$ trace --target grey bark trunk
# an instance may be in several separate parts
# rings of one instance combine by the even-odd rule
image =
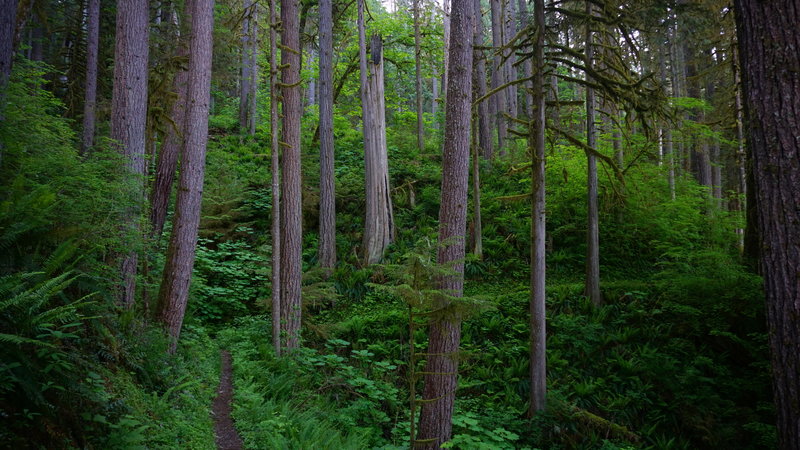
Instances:
[[[587,244],[586,267],[586,279],[585,292],[587,296],[595,306],[600,306],[603,302],[600,289],[599,258],[599,225],[597,164],[595,155],[586,151],[587,159]],[[594,88],[586,86],[586,107],[587,145],[592,148],[596,148],[596,129],[595,118],[596,104]],[[591,23],[587,23],[586,32],[585,64],[588,68],[593,66],[594,50]],[[594,15],[592,3],[587,3],[587,15]],[[591,77],[587,73],[587,80],[591,81]]]
[[[148,50],[149,32],[149,13],[147,0],[133,0],[119,4],[117,10],[114,79],[112,98],[111,138],[117,142],[125,160],[125,167],[133,181],[130,204],[123,214],[122,225],[125,242],[132,242],[141,231],[139,223],[144,201],[145,159],[145,127],[147,111]],[[126,308],[131,308],[135,303],[136,280],[138,252],[130,251],[121,258],[121,285],[118,302]]]
[[[271,167],[272,207],[271,215],[272,263],[271,271],[272,275],[271,309],[272,317],[272,333],[273,345],[276,355],[281,355],[281,343],[280,339],[281,327],[281,238],[280,217],[281,205],[279,156],[280,148],[278,135],[279,131],[278,119],[279,121],[278,101],[280,94],[280,89],[278,79],[277,35],[276,30],[278,19],[275,4],[277,0],[269,0],[270,70],[269,86],[270,94],[270,123],[271,145]]]
[[[381,36],[373,36],[371,40],[370,58],[368,63],[366,52],[366,41],[363,16],[364,0],[359,0],[359,34],[364,144],[366,203],[365,227],[362,246],[366,264],[374,264],[380,262],[387,247],[393,241],[395,234],[389,179],[385,127],[384,83]]]
[[[82,132],[82,137],[81,154],[86,154],[94,143],[97,80],[98,62],[99,34],[100,0],[89,0],[88,6],[87,23],[86,78],[85,83],[84,106],[84,112]]]
[[[502,4],[503,0],[490,0],[491,11],[492,33],[494,52],[493,64],[491,78],[491,89],[495,89],[504,84],[505,77],[504,72],[504,67],[500,50],[503,45],[503,33]],[[507,90],[501,90],[492,96],[494,102],[495,124],[497,129],[498,141],[498,152],[500,156],[505,156],[505,149],[508,124],[503,114],[508,111],[507,102]]]
[[[533,116],[530,123],[529,149],[532,156],[531,177],[532,189],[531,236],[531,287],[530,310],[530,376],[529,413],[530,417],[545,409],[546,397],[546,321],[545,312],[546,292],[545,288],[546,268],[545,258],[546,254],[545,165],[545,96],[543,91],[545,62],[544,53],[544,32],[537,33],[538,38],[533,44],[533,54],[535,67],[533,85]],[[544,0],[534,0],[534,23],[537,30],[545,30]]]
[[[300,82],[300,53],[299,0],[281,0],[281,91],[283,102],[282,144],[283,148],[282,164],[281,249],[281,331],[282,347],[290,352],[299,347],[302,311],[301,294],[302,260],[302,231],[300,141],[300,120],[302,113]]]
[[[187,304],[195,257],[198,230],[201,210],[206,149],[208,137],[208,119],[211,77],[214,11],[214,0],[190,0],[192,26],[187,97],[186,123],[181,158],[181,169],[174,221],[159,295],[160,317],[170,336],[170,352],[175,352]]]
[[[800,146],[796,133],[800,126],[800,71],[800,55],[797,50],[800,46],[800,8],[796,0],[776,0],[769,2],[736,0],[735,5],[743,82],[744,106],[747,134],[755,176],[761,249],[761,267],[764,279],[772,365],[773,395],[776,411],[779,448],[790,450],[800,449],[800,322],[800,278],[797,271],[800,263]]]
[[[319,97],[320,131],[320,232],[319,262],[320,266],[330,272],[336,262],[335,227],[336,223],[335,206],[334,159],[333,112],[333,89],[332,85],[333,71],[333,35],[332,0],[320,0],[319,6],[320,18],[320,49],[319,72],[320,93]]]
[[[453,0],[448,69],[448,76],[441,200],[439,218],[439,246],[437,262],[454,270],[455,274],[439,279],[439,288],[452,296],[461,297],[463,290],[463,261],[465,254],[465,242],[469,169],[473,50],[471,36],[473,32],[473,0]],[[457,353],[459,348],[461,331],[461,316],[432,318],[429,330],[429,342],[424,381],[423,402],[417,439],[422,448],[437,448],[451,437],[453,411],[458,369]]]
[[[10,75],[13,61],[13,44],[15,33],[18,0],[0,0],[0,88],[4,88]]]

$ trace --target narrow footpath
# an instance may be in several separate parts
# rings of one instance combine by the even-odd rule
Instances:
[[[233,397],[232,372],[231,355],[226,349],[220,352],[221,358],[221,363],[220,384],[218,390],[218,394],[213,403],[212,415],[214,422],[215,439],[217,448],[221,450],[239,450],[243,449],[243,443],[234,425],[231,415],[231,405]]]

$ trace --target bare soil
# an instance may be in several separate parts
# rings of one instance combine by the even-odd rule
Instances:
[[[215,439],[217,448],[221,450],[239,450],[243,449],[243,443],[236,429],[231,416],[231,406],[233,395],[231,354],[226,350],[221,350],[221,365],[220,384],[218,390],[218,394],[213,403],[212,414],[214,421]]]

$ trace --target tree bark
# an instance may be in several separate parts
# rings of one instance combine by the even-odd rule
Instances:
[[[100,0],[89,0],[88,4],[87,25],[86,72],[84,103],[84,115],[83,120],[81,154],[85,155],[94,144],[95,117],[98,62],[99,36]]]
[[[302,113],[300,82],[300,51],[299,0],[281,0],[281,91],[283,102],[282,147],[283,145],[282,165],[281,248],[281,324],[283,347],[290,352],[299,347],[302,310],[301,295],[302,259],[302,230],[300,142],[300,121]]]
[[[333,35],[332,0],[320,0],[319,6],[320,20],[319,38],[320,46],[319,75],[320,93],[319,97],[320,149],[320,227],[319,265],[329,274],[336,262],[336,256],[335,227],[336,223],[335,204],[334,159],[333,112],[333,92],[332,88],[333,68]]]
[[[586,152],[587,160],[587,244],[585,293],[596,307],[602,305],[603,301],[600,289],[599,258],[599,223],[597,161],[594,153]],[[596,106],[595,93],[593,87],[587,86],[586,91],[586,105],[587,147],[596,148],[596,131],[595,116]],[[586,25],[585,65],[589,68],[593,67],[594,49],[591,20]],[[593,6],[592,2],[587,2],[586,7],[587,15],[594,16]],[[591,77],[587,73],[587,80],[591,81]]]
[[[417,144],[419,152],[423,152],[425,148],[424,143],[424,132],[423,109],[422,88],[421,65],[421,39],[419,18],[420,12],[419,0],[413,0],[414,39],[415,43],[415,94],[417,118]]]
[[[492,33],[494,52],[493,64],[491,78],[491,89],[495,89],[504,84],[505,77],[501,51],[500,51],[504,43],[503,39],[502,0],[490,0],[491,11]],[[498,136],[498,152],[500,156],[505,156],[505,149],[508,124],[503,114],[507,112],[507,90],[501,90],[493,95],[495,117],[494,118]]]
[[[280,339],[281,329],[281,231],[280,225],[281,217],[280,166],[280,148],[278,135],[279,131],[279,118],[278,103],[280,95],[278,76],[279,72],[277,58],[277,43],[278,39],[276,31],[278,19],[275,6],[276,0],[270,0],[269,4],[270,42],[270,76],[269,80],[270,100],[271,166],[272,206],[271,214],[272,264],[271,272],[272,276],[271,308],[272,318],[272,333],[273,345],[276,355],[281,355],[281,343]]]
[[[777,0],[766,2],[747,0],[735,0],[735,5],[743,82],[744,106],[748,144],[751,150],[757,200],[758,223],[760,227],[761,267],[764,278],[772,365],[773,393],[776,409],[779,446],[783,449],[800,450],[800,326],[800,207],[800,142],[796,136],[800,125],[800,58],[800,31],[797,26],[800,21],[800,0]]]
[[[465,244],[469,166],[473,51],[471,38],[473,31],[473,0],[453,0],[448,68],[448,76],[441,199],[439,218],[439,245],[437,262],[454,270],[454,274],[440,278],[438,288],[453,296],[459,297],[463,294]],[[461,332],[461,316],[457,313],[432,318],[429,329],[429,342],[424,381],[423,402],[417,439],[423,448],[437,448],[451,437],[452,425],[451,421],[457,384],[458,361],[457,356]],[[440,307],[448,306],[443,302]]]
[[[382,48],[381,37],[376,35],[372,37],[369,63],[366,54],[366,41],[363,12],[365,0],[359,0],[359,36],[364,144],[366,203],[365,229],[363,239],[363,251],[366,264],[374,264],[380,262],[387,247],[394,240],[395,229],[390,192],[385,126],[384,83]]]
[[[170,337],[170,352],[175,352],[188,300],[194,263],[201,210],[208,128],[213,40],[214,0],[191,0],[188,5],[191,12],[191,35],[186,118],[183,144],[181,154],[181,168],[175,215],[159,296],[160,317]]]
[[[148,52],[149,30],[149,13],[147,0],[132,0],[118,4],[117,11],[114,80],[112,99],[111,138],[116,141],[124,157],[126,169],[133,180],[130,205],[123,214],[122,221],[124,240],[128,242],[140,233],[140,217],[144,200],[145,160],[145,129],[147,110]],[[136,279],[138,256],[137,251],[130,251],[122,257],[120,266],[122,283],[119,295],[119,303],[127,308],[131,308],[135,301]]]
[[[15,33],[18,0],[0,0],[0,89],[4,89],[7,82],[10,76],[13,62],[13,44]]]
[[[157,159],[155,176],[151,196],[151,236],[158,239],[162,234],[176,172],[178,159],[184,139],[187,97],[188,73],[185,67],[180,67],[174,75],[172,89],[177,95],[172,105],[170,116],[174,125],[168,127]],[[176,53],[177,58],[189,60],[189,41],[191,34],[190,32],[177,37],[179,41]],[[191,24],[191,14],[185,5],[184,22]]]
[[[484,100],[477,105],[472,106],[477,109],[478,118],[476,123],[477,127],[479,151],[484,158],[491,159],[493,153],[491,129],[491,123],[489,107],[490,101]],[[473,85],[474,99],[481,98],[486,94],[486,68],[485,57],[482,50],[474,48],[473,53]],[[484,29],[481,6],[480,0],[474,0],[474,26],[473,46],[480,47],[484,45]]]
[[[530,378],[529,417],[545,409],[546,395],[546,322],[545,311],[546,293],[545,289],[546,267],[545,258],[546,254],[545,165],[545,96],[543,91],[545,62],[544,51],[544,0],[534,0],[534,24],[538,31],[537,39],[533,44],[534,69],[533,92],[533,116],[530,123],[529,150],[532,156],[531,176],[532,190],[531,234],[531,287],[530,310]]]
[[[255,132],[255,103],[257,71],[256,66],[256,56],[257,16],[257,4],[250,0],[244,0],[244,15],[242,25],[242,41],[240,91],[239,121],[241,131],[253,135]]]

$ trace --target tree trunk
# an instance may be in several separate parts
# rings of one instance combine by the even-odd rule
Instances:
[[[417,144],[419,152],[424,152],[424,133],[423,112],[422,89],[421,64],[421,39],[419,18],[420,12],[419,0],[413,0],[414,39],[415,41],[415,87],[416,101],[417,123]]]
[[[151,236],[157,239],[161,236],[167,213],[169,201],[177,167],[177,163],[184,136],[187,98],[188,72],[182,67],[177,70],[174,76],[172,88],[177,95],[172,105],[170,116],[174,125],[168,127],[157,159],[155,176],[151,196]],[[188,47],[191,33],[187,32],[184,37],[178,36],[177,57],[188,61],[189,53]],[[191,23],[191,15],[184,15],[184,22]],[[190,10],[184,6],[185,12]]]
[[[800,207],[800,142],[796,136],[800,125],[800,73],[797,69],[800,65],[800,31],[797,26],[800,21],[800,3],[796,0],[776,0],[768,2],[736,0],[735,4],[743,83],[745,117],[756,185],[758,221],[760,227],[761,267],[764,278],[772,365],[773,393],[776,409],[779,446],[783,449],[800,450],[800,331]]]
[[[478,131],[476,125],[478,120],[476,114],[473,119],[471,134],[472,136],[472,172],[473,206],[473,216],[472,237],[471,241],[473,245],[472,252],[478,260],[483,260],[482,232],[481,198],[480,179],[480,162],[481,154],[477,139]],[[474,78],[473,79],[473,92],[475,91]]]
[[[242,35],[241,39],[242,45],[241,57],[240,90],[239,120],[241,131],[250,134],[254,134],[255,130],[254,112],[255,88],[255,74],[256,48],[255,44],[256,34],[256,4],[251,0],[244,0],[244,13],[242,25]]]
[[[473,0],[453,0],[448,69],[448,76],[441,198],[439,218],[439,245],[437,262],[454,270],[454,274],[440,278],[438,288],[453,296],[460,297],[463,293],[466,222],[469,169],[473,50],[471,36],[473,32]],[[424,382],[423,401],[417,438],[423,448],[438,448],[444,442],[450,439],[452,428],[451,422],[457,383],[458,362],[456,355],[459,349],[461,317],[456,313],[432,318],[429,329],[429,343]]]
[[[476,106],[478,115],[477,122],[478,143],[480,154],[487,159],[491,159],[493,151],[492,145],[491,124],[489,105],[489,100],[483,100]],[[485,57],[482,51],[475,48],[473,55],[473,84],[474,100],[481,98],[486,95],[486,70]],[[484,28],[480,0],[474,0],[474,26],[473,46],[478,47],[484,45]]]
[[[18,0],[0,0],[0,90],[4,89],[10,75],[13,61],[13,43],[15,32]]]
[[[114,80],[112,99],[111,138],[116,141],[124,157],[126,169],[133,180],[130,205],[123,214],[122,225],[125,242],[132,242],[140,232],[139,224],[144,198],[145,160],[145,128],[147,112],[149,13],[147,0],[132,0],[118,4],[117,11]],[[137,251],[130,251],[122,257],[120,268],[122,283],[119,296],[119,303],[127,308],[131,308],[135,303],[136,276],[138,261]]]
[[[299,347],[302,309],[301,297],[302,257],[302,230],[300,140],[300,121],[302,113],[300,82],[300,51],[299,0],[281,0],[281,90],[283,102],[283,111],[282,144],[283,148],[282,165],[281,250],[281,327],[283,343],[282,347],[290,351]]]
[[[84,103],[84,114],[83,121],[81,154],[86,154],[93,145],[94,140],[96,100],[97,81],[99,38],[100,0],[89,0],[88,6],[87,23],[86,73]]]
[[[675,161],[673,147],[673,142],[671,124],[665,121],[662,125],[661,135],[663,154],[667,160],[668,168],[668,182],[671,200],[676,200],[675,181]],[[666,44],[660,49],[659,56],[659,68],[660,80],[664,90],[665,96],[674,96],[674,92],[669,92],[667,88],[668,81],[667,76],[665,52],[667,52]]]
[[[545,258],[546,254],[545,165],[545,96],[543,91],[545,62],[544,53],[544,0],[534,0],[534,24],[538,31],[537,39],[533,44],[534,71],[533,88],[533,116],[530,122],[529,149],[532,156],[531,176],[532,182],[531,245],[531,288],[530,311],[530,378],[529,417],[545,409],[546,395],[546,324],[545,311],[546,293],[545,289],[546,267]]]
[[[491,78],[491,89],[495,89],[504,84],[504,66],[502,60],[502,56],[499,50],[503,45],[503,33],[502,4],[503,0],[490,0],[491,11],[492,33],[494,52],[493,64]],[[508,125],[506,120],[503,114],[508,111],[507,104],[507,90],[502,90],[491,96],[494,100],[495,126],[497,127],[498,141],[498,151],[500,156],[505,156],[505,143]]]
[[[530,16],[527,5],[526,0],[518,0],[519,15],[518,26],[518,31],[521,31],[530,21]],[[529,119],[532,114],[532,106],[533,100],[531,92],[532,86],[532,80],[525,83],[526,90],[525,91],[525,104],[524,113],[525,117]],[[530,79],[533,74],[533,63],[531,58],[525,58],[523,63],[524,77]],[[525,48],[526,52],[529,48]]]
[[[600,306],[603,302],[600,289],[599,259],[599,225],[597,164],[595,154],[586,151],[587,159],[587,243],[585,292],[587,296],[595,306]],[[586,86],[586,107],[587,145],[591,148],[596,148],[596,133],[595,114],[596,106],[595,93],[592,87]],[[593,66],[594,50],[591,20],[586,26],[585,65],[590,68]],[[587,2],[587,15],[594,16],[593,3]],[[591,81],[591,77],[587,73],[587,80]]]
[[[334,152],[333,119],[333,92],[332,88],[333,68],[333,35],[332,0],[320,0],[319,7],[320,20],[319,41],[320,49],[319,72],[320,91],[319,100],[320,146],[320,225],[319,264],[329,275],[336,262],[335,211]]]
[[[363,251],[366,264],[374,264],[380,262],[387,247],[394,239],[395,231],[390,193],[388,169],[388,161],[385,128],[384,83],[381,36],[373,36],[371,40],[370,58],[368,63],[366,53],[366,41],[363,16],[364,0],[359,0],[359,36],[364,144],[366,203],[365,229],[363,239]]]
[[[516,4],[515,0],[503,0],[503,19],[504,23],[503,36],[503,45],[509,45],[516,34]],[[503,52],[506,58],[504,65],[504,83],[510,83],[518,78],[517,71],[514,65],[516,61],[516,52],[511,49],[507,49]],[[517,85],[510,85],[506,88],[507,108],[506,113],[513,117],[518,117],[518,110]]]
[[[191,13],[191,35],[186,117],[181,155],[181,167],[178,193],[171,237],[159,295],[160,317],[170,336],[170,352],[175,352],[188,300],[191,278],[194,264],[198,230],[201,210],[208,128],[213,38],[214,0],[191,0],[187,8]]]
[[[273,347],[277,356],[281,354],[280,334],[281,330],[281,239],[280,216],[281,205],[279,156],[280,148],[278,135],[279,124],[278,100],[280,96],[280,89],[278,79],[279,70],[277,60],[277,35],[276,30],[278,19],[275,6],[276,0],[270,0],[269,4],[270,64],[270,76],[269,80],[270,102],[271,167],[272,204],[271,217],[272,259],[272,283],[271,302]]]

